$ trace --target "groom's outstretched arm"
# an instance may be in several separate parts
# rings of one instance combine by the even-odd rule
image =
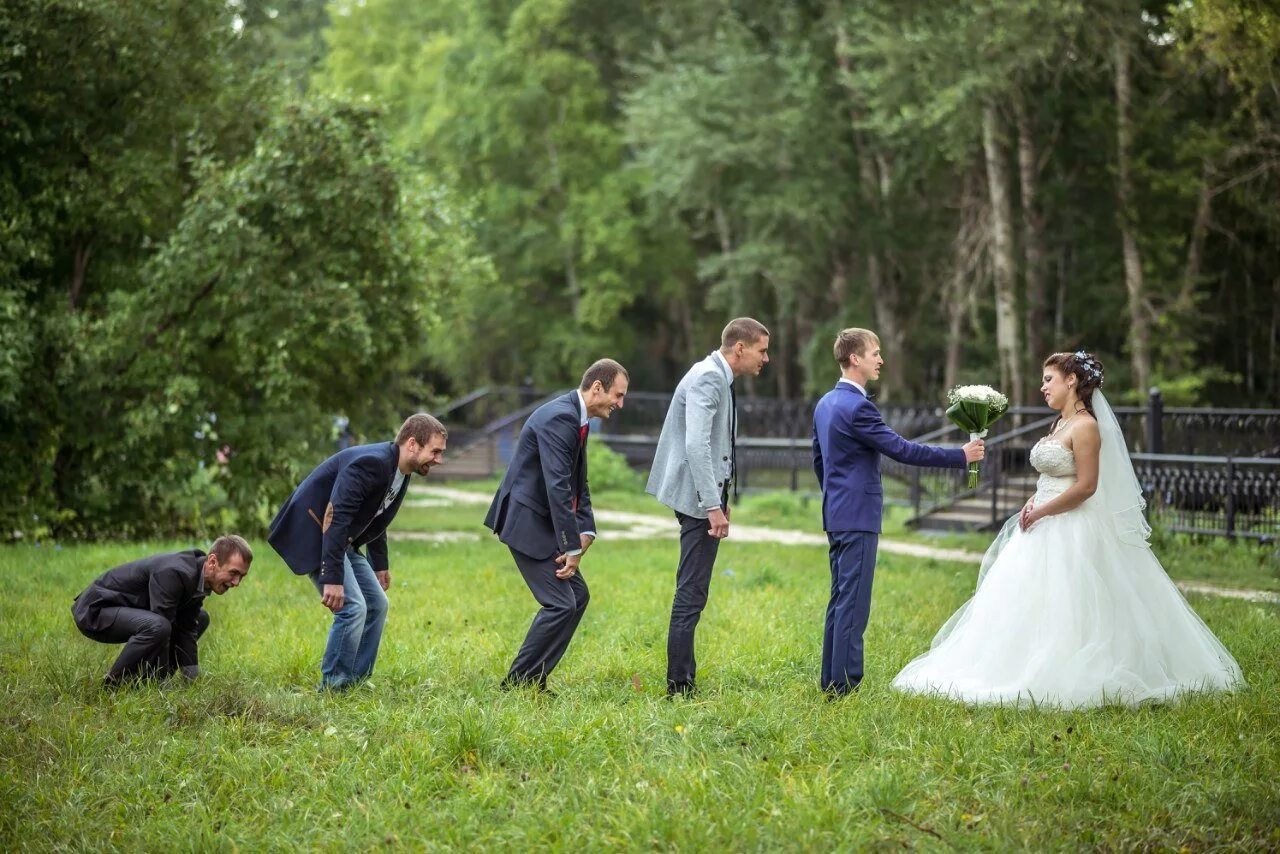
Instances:
[[[874,404],[867,402],[857,409],[852,418],[852,431],[855,437],[896,461],[913,466],[964,468],[966,464],[964,450],[957,448],[950,449],[915,443],[903,438],[888,426]]]

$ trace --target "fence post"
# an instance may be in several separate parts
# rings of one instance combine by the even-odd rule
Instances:
[[[920,511],[922,499],[922,488],[921,467],[917,466],[912,466],[911,499],[913,510],[913,517],[918,518],[920,515]]]
[[[1147,438],[1148,452],[1154,454],[1163,454],[1163,406],[1162,395],[1158,387],[1151,387],[1149,395],[1147,421]]]
[[[995,456],[991,461],[995,464],[990,468],[992,497],[991,504],[991,525],[996,528],[999,524],[998,496],[1000,473],[1000,454],[998,449]]]
[[[1228,454],[1226,464],[1227,493],[1226,500],[1226,535],[1230,540],[1235,538],[1235,516],[1236,512],[1235,489],[1235,466],[1233,457]]]

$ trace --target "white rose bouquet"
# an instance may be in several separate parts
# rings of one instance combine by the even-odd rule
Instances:
[[[1009,404],[1007,396],[986,385],[969,385],[955,387],[947,393],[949,406],[945,413],[954,424],[969,434],[971,441],[987,436],[988,429],[1007,411]],[[968,467],[968,488],[975,488],[978,482],[979,462],[971,462]]]

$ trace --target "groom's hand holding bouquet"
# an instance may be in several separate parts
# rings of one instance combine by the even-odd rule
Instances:
[[[969,433],[971,442],[983,439],[992,425],[1007,411],[1009,404],[1008,397],[986,385],[957,386],[948,392],[949,406],[945,413],[956,426]],[[971,489],[976,488],[978,482],[979,464],[976,460],[969,460],[967,486]]]

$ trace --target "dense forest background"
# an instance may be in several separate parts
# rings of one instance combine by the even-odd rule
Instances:
[[[334,416],[347,416],[358,433],[381,438],[405,412],[491,382],[562,386],[602,354],[623,360],[637,389],[666,390],[732,316],[749,313],[771,326],[773,361],[750,393],[800,399],[832,382],[831,337],[846,324],[876,328],[887,353],[881,401],[934,402],[955,381],[988,381],[1030,400],[1044,353],[1085,346],[1106,362],[1108,392],[1132,402],[1159,385],[1169,403],[1276,406],[1280,386],[1280,11],[1262,0],[1181,0],[1177,2],[990,0],[966,4],[889,0],[766,3],[753,0],[528,0],[319,2],[236,0],[8,0],[0,9],[0,507],[4,536],[136,534],[261,525],[298,476],[332,448]]]

